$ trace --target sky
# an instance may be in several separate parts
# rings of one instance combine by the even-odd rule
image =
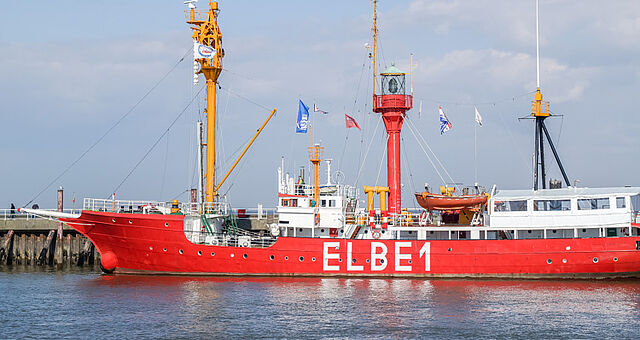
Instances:
[[[198,87],[192,84],[191,32],[185,21],[183,1],[61,1],[14,1],[4,4],[0,16],[0,147],[4,156],[0,168],[0,207],[22,206],[34,199],[43,208],[54,208],[57,187],[65,187],[65,208],[80,207],[84,197],[107,198],[115,191],[118,199],[147,200],[188,200],[187,190],[197,186],[195,124],[203,115],[202,77]],[[225,52],[218,96],[218,174],[225,172],[273,107],[279,110],[222,189],[233,207],[276,207],[277,170],[284,156],[285,171],[296,174],[301,166],[308,167],[307,149],[311,136],[294,132],[299,98],[312,108],[315,102],[327,115],[312,114],[311,140],[325,146],[324,158],[332,158],[332,171],[340,170],[345,185],[386,185],[385,147],[386,138],[380,116],[371,112],[372,70],[365,43],[371,44],[372,1],[368,0],[336,1],[220,1],[220,21]],[[486,188],[521,189],[532,188],[533,121],[517,119],[529,115],[536,85],[535,0],[436,0],[380,1],[378,5],[379,41],[379,70],[394,64],[408,73],[413,53],[414,108],[408,112],[402,134],[403,206],[416,207],[412,194],[428,183],[434,187],[450,181],[472,185],[476,180]],[[570,180],[583,187],[639,186],[640,146],[636,137],[640,128],[637,104],[640,82],[640,1],[578,1],[540,0],[541,88],[554,116],[546,121]],[[440,136],[437,106],[441,105],[454,127]],[[345,128],[344,112],[356,118],[363,131]],[[548,178],[562,179],[559,170],[551,158],[547,158]],[[483,127],[478,127],[474,120],[474,105],[483,117]],[[426,152],[433,149],[432,161],[445,167],[433,167]],[[326,182],[326,165],[319,177]],[[208,3],[202,0],[198,8],[205,9]],[[108,134],[90,149],[108,130]]]

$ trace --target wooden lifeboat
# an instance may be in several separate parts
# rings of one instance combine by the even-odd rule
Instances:
[[[488,198],[485,194],[479,195],[446,196],[448,195],[435,194],[427,192],[423,192],[421,193],[415,193],[418,204],[423,208],[427,210],[458,210],[476,207],[487,203]]]

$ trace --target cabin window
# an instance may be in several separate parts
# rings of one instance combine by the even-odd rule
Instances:
[[[626,208],[626,202],[625,197],[616,197],[616,207],[619,208]]]
[[[525,200],[515,200],[513,201],[495,201],[495,207],[494,211],[527,211],[527,201]]]
[[[296,199],[291,199],[290,202],[290,206],[293,207],[297,207],[298,205],[298,200]]]
[[[326,207],[327,201],[328,200],[323,200],[325,199],[321,200],[321,207]]]
[[[534,210],[539,211],[570,211],[570,200],[534,200]]]
[[[282,206],[285,207],[289,206],[289,200],[285,199],[283,199],[282,202]]]
[[[581,210],[590,210],[605,209],[609,209],[610,207],[609,198],[594,198],[592,199],[578,199],[578,209]]]
[[[335,207],[336,205],[336,201],[334,200],[329,200],[329,207]]]

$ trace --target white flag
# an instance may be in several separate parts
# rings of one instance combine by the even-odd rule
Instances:
[[[481,126],[483,125],[482,118],[479,112],[475,106],[474,105],[475,113],[475,121]]]
[[[319,112],[323,114],[328,114],[328,112],[323,110],[320,110],[318,106],[314,103],[314,106],[313,111],[315,112]]]
[[[198,42],[194,40],[194,59],[202,59],[200,58],[212,59],[214,58],[216,54],[216,50],[213,48],[209,46],[201,44]]]

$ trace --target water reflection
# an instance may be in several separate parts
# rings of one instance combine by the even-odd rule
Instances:
[[[126,332],[129,336],[170,338],[181,337],[275,337],[296,338],[302,335],[314,337],[356,337],[379,338],[400,337],[471,338],[522,337],[527,338],[550,337],[608,337],[633,338],[640,333],[640,281],[519,281],[497,280],[432,280],[329,278],[266,278],[100,275],[93,272],[54,273],[38,271],[0,272],[0,286],[9,288],[14,294],[8,295],[0,308],[0,321],[5,324],[3,337],[20,337],[20,330],[33,332],[33,336],[54,337],[73,336],[80,332],[86,336],[112,337]],[[41,328],[27,328],[24,319],[40,321]]]

